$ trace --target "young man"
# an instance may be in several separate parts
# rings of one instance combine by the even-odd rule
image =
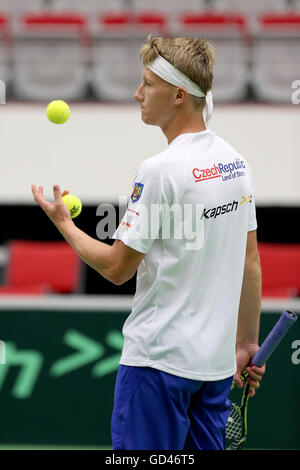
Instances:
[[[137,272],[137,287],[131,314],[123,326],[124,345],[116,383],[112,427],[113,448],[120,450],[153,449],[166,450],[225,449],[225,428],[229,412],[228,395],[233,378],[242,386],[240,375],[258,348],[258,337],[261,295],[261,275],[257,245],[255,208],[250,170],[246,161],[229,145],[206,127],[203,115],[205,111],[207,121],[212,109],[211,92],[213,77],[214,50],[206,40],[181,38],[168,39],[156,38],[148,41],[141,51],[144,67],[142,82],[134,97],[140,103],[142,120],[147,124],[160,126],[169,144],[166,150],[142,163],[136,174],[132,194],[124,217],[114,236],[116,240],[112,246],[91,238],[75,226],[63,203],[60,188],[54,185],[54,203],[44,200],[42,187],[31,186],[34,197],[64,237],[84,261],[113,283],[122,285]],[[265,368],[247,367],[253,395],[259,386]]]

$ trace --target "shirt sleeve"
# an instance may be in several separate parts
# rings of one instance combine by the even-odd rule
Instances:
[[[162,223],[162,213],[161,209],[162,199],[162,181],[159,170],[156,166],[145,163],[137,170],[134,181],[132,193],[128,202],[125,214],[120,224],[112,238],[121,240],[126,245],[142,253],[148,253],[155,239],[159,237],[159,234]]]

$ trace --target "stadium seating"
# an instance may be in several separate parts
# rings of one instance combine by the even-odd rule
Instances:
[[[43,0],[0,0],[0,10],[4,12],[8,13],[11,15],[16,15],[16,16],[24,13],[25,12],[41,11],[41,10],[47,3]]]
[[[71,10],[81,12],[99,15],[99,13],[102,13],[106,11],[115,12],[119,12],[123,10],[128,10],[129,2],[126,0],[69,0],[52,0],[51,5],[52,9],[56,11],[62,10],[63,11]]]
[[[109,14],[101,15],[99,19],[98,28],[94,33],[93,37],[92,64],[92,83],[93,89],[97,97],[101,100],[126,101],[133,101],[133,97],[137,87],[141,79],[142,66],[139,62],[138,55],[141,46],[146,39],[149,33],[162,36],[166,35],[168,25],[166,17],[160,14],[147,12],[140,12],[136,14],[121,13],[123,14]]]
[[[257,30],[253,40],[252,53],[252,75],[253,87],[258,99],[263,101],[280,102],[291,102],[292,88],[292,82],[300,77],[300,56],[299,52],[300,40],[300,13],[278,14],[267,14],[262,16],[259,20]]]
[[[96,26],[99,15],[106,12],[117,13],[128,11],[128,7],[129,3],[127,0],[83,0],[53,0],[51,4],[54,11],[57,12],[71,11],[83,14],[87,17],[92,27]]]
[[[8,17],[10,21],[12,29],[16,30],[19,19],[22,15],[30,13],[40,13],[46,9],[49,4],[46,0],[0,0],[0,11]]]
[[[131,5],[134,12],[145,11],[155,11],[162,14],[167,15],[170,22],[173,22],[180,15],[187,12],[190,13],[198,13],[205,10],[206,0],[132,0]]]
[[[65,242],[36,242],[30,241],[14,240],[9,243],[8,248],[8,259],[4,285],[0,287],[0,294],[15,293],[29,293],[33,294],[52,293],[70,294],[76,292],[80,289],[81,275],[81,260],[70,246]]]
[[[234,11],[242,13],[247,16],[250,20],[255,20],[255,18],[265,12],[283,12],[291,7],[291,2],[288,0],[253,0],[249,1],[233,0],[209,0],[209,4],[212,9],[216,11],[226,12],[227,11]]]
[[[215,66],[213,90],[215,101],[235,101],[242,100],[246,95],[248,83],[248,69],[249,49],[247,39],[248,32],[247,25],[247,18],[241,15],[229,14],[203,13],[205,14],[185,14],[180,17],[176,26],[176,31],[181,35],[187,37],[204,37],[212,43],[216,50],[217,58]]]
[[[273,298],[280,297],[286,298],[300,296],[300,244],[287,244],[265,243],[259,243],[259,251],[261,260],[262,276],[262,295],[264,298],[269,297]]]
[[[14,39],[13,60],[14,64],[13,73],[13,88],[19,98],[35,100],[49,100],[61,97],[66,100],[79,99],[85,97],[87,85],[88,62],[87,47],[87,22],[84,16],[76,14],[63,14],[43,13],[27,15],[21,18]]]
[[[59,96],[66,100],[83,100],[90,96],[92,83],[93,99],[125,102],[132,101],[142,68],[137,59],[138,52],[148,34],[164,36],[196,36],[208,38],[216,48],[217,56],[215,68],[214,91],[214,102],[231,102],[252,99],[253,95],[249,94],[250,84],[256,99],[265,102],[291,102],[292,82],[300,77],[300,57],[298,52],[300,41],[300,0],[184,0],[0,0],[0,79],[8,85],[12,76],[12,99],[51,100]],[[13,39],[9,43],[9,30]]]

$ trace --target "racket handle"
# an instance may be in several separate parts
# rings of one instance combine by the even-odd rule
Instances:
[[[259,367],[263,366],[285,335],[294,322],[297,320],[297,316],[295,313],[288,311],[283,311],[279,319],[269,334],[264,341],[260,348],[257,352],[253,357],[251,361],[252,364]]]
[[[253,357],[249,366],[254,365],[259,367],[263,366],[272,353],[276,348],[294,322],[296,321],[298,317],[295,313],[288,311],[283,311],[279,319],[271,331],[262,344],[257,352]],[[244,371],[241,376],[244,381],[248,376],[248,372]],[[233,381],[231,389],[232,391],[236,386],[235,381]]]

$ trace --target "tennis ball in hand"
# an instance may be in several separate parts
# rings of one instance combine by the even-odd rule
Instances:
[[[68,194],[62,197],[62,199],[66,206],[69,210],[71,218],[74,218],[78,216],[81,212],[82,208],[82,204],[79,198],[71,194]]]
[[[70,108],[67,103],[61,100],[54,100],[48,104],[46,113],[49,120],[53,123],[57,124],[61,124],[67,121],[70,115]]]

